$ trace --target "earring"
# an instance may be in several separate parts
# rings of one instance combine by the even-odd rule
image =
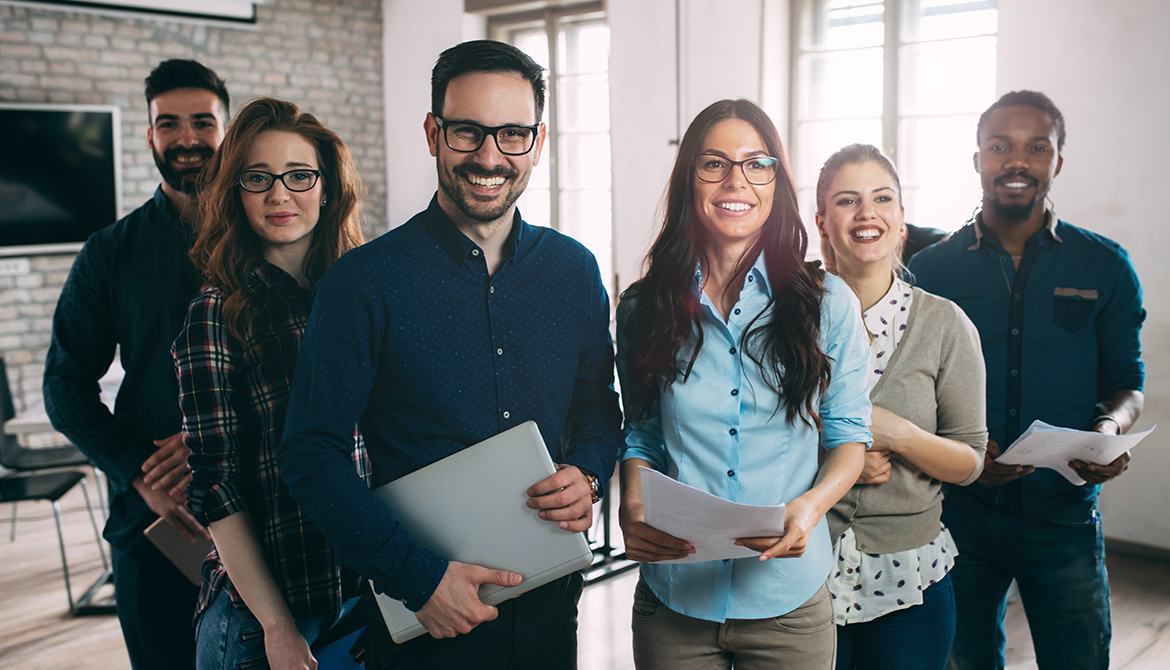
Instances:
[[[322,205],[326,205],[327,203],[327,198],[324,198],[323,196],[321,203]]]

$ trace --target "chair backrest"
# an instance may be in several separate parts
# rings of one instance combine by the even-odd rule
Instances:
[[[0,465],[7,467],[13,462],[20,449],[16,436],[2,432],[2,424],[15,416],[15,412],[4,360],[0,356]]]

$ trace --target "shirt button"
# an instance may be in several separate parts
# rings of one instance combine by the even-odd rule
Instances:
[[[738,435],[737,434],[738,431],[735,428],[731,428],[728,433],[732,436]]]
[[[730,348],[729,352],[731,355],[735,355],[737,353],[737,349],[735,347],[731,347],[733,348]]]
[[[489,293],[493,293],[493,295],[495,291],[494,286],[493,286],[489,288]]]
[[[1019,330],[1018,328],[1014,328],[1011,330],[1011,334],[1014,335],[1019,335]]]
[[[1013,296],[1014,299],[1019,300],[1021,297],[1022,296],[1018,293],[1015,293]]]
[[[502,416],[505,420],[506,419],[510,418],[510,412],[508,411],[503,411]]]
[[[748,282],[752,282],[754,280],[754,276],[750,275],[748,277]]]
[[[1014,377],[1017,376],[1018,376],[1018,370],[1014,369],[1010,371],[1010,375]]]
[[[851,568],[847,568],[846,571],[849,575],[850,574],[853,572],[853,569]]]
[[[727,476],[730,477],[734,477],[735,473],[734,470],[730,469],[727,472]]]
[[[503,352],[502,348],[497,348],[497,350],[496,350],[498,355],[502,355],[503,353]]]
[[[741,312],[742,311],[738,308],[737,307],[734,311],[735,316],[736,315],[739,315]]]
[[[731,391],[731,395],[733,396],[737,396],[739,392],[738,389],[734,389]]]
[[[1009,415],[1014,416],[1018,415],[1017,414],[1017,410],[1015,409],[1010,409],[1009,411]]]
[[[479,252],[480,253],[478,249],[473,249],[470,253],[474,256],[479,256]]]

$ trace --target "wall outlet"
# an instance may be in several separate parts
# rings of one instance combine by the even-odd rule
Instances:
[[[0,276],[13,276],[26,275],[30,273],[30,261],[26,258],[10,258],[6,259],[0,258]]]

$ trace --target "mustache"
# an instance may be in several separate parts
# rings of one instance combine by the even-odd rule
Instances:
[[[500,177],[509,178],[513,178],[518,175],[518,171],[507,166],[502,165],[490,170],[485,169],[473,163],[456,165],[452,170],[454,174],[462,176],[469,175],[473,175],[484,178]]]
[[[998,186],[1001,186],[1005,184],[1009,181],[1016,181],[1023,180],[1034,186],[1038,185],[1038,180],[1025,172],[1013,172],[1001,176],[994,179],[993,183]]]
[[[163,155],[164,159],[169,162],[175,162],[180,155],[196,154],[205,160],[210,158],[214,152],[210,147],[202,146],[197,147],[183,148],[169,148],[163,151]]]

